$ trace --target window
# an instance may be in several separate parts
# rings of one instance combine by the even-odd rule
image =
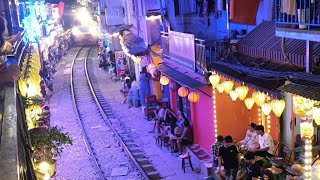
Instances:
[[[174,0],[175,11],[175,15],[186,14],[191,14],[196,13],[196,0]]]

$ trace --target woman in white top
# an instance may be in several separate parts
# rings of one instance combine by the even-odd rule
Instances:
[[[237,144],[245,148],[246,149],[258,149],[259,147],[259,137],[255,130],[256,124],[254,123],[250,123],[249,125],[249,129],[247,130],[245,139],[244,139]]]

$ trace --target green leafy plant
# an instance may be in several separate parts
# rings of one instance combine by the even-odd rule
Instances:
[[[56,126],[48,128],[44,127],[40,127],[29,130],[30,139],[33,152],[33,157],[37,160],[47,160],[60,156],[64,148],[70,145],[72,145],[72,140],[68,133],[66,133],[62,132],[62,128],[60,128]]]

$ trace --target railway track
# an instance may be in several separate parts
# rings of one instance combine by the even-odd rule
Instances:
[[[110,144],[114,144],[114,142],[104,142],[103,136],[106,131],[111,131],[116,140],[122,147],[122,149],[131,160],[140,173],[142,179],[160,179],[160,175],[149,161],[144,155],[145,153],[135,144],[128,131],[117,121],[112,109],[108,102],[104,98],[98,87],[98,84],[96,79],[92,72],[87,69],[93,65],[90,62],[91,54],[96,55],[97,48],[82,48],[77,53],[72,63],[72,71],[70,79],[72,98],[77,115],[81,128],[82,133],[88,152],[94,161],[94,165],[99,175],[100,179],[107,179],[110,172],[107,172],[106,165],[110,166],[110,159],[106,158],[106,152],[110,146]],[[97,127],[99,128],[92,128]],[[102,138],[95,138],[100,137]]]

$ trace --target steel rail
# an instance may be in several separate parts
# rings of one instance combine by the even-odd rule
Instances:
[[[89,139],[84,127],[83,123],[81,119],[79,109],[78,109],[75,95],[75,91],[73,81],[73,71],[75,62],[78,57],[79,53],[81,52],[83,48],[80,48],[76,55],[75,56],[72,62],[70,79],[70,83],[71,89],[72,99],[77,118],[79,120],[83,138],[85,142],[86,147],[89,155],[91,156],[94,161],[94,164],[98,172],[101,179],[107,179],[104,175],[104,174],[98,162],[98,160],[94,153],[93,154],[92,146],[90,146]],[[86,61],[91,51],[91,47],[86,55],[85,60]]]
[[[118,139],[123,148],[126,152],[129,157],[130,157],[132,161],[139,170],[144,178],[147,180],[149,180],[150,179],[146,173],[143,169],[139,164],[132,154],[127,146],[119,134],[113,126],[112,123],[105,112],[104,111],[97,97],[97,96],[96,92],[95,92],[92,84],[90,78],[88,71],[87,64],[87,60],[89,59],[85,59],[85,69],[86,77],[90,90],[95,101],[104,120],[110,127]]]

